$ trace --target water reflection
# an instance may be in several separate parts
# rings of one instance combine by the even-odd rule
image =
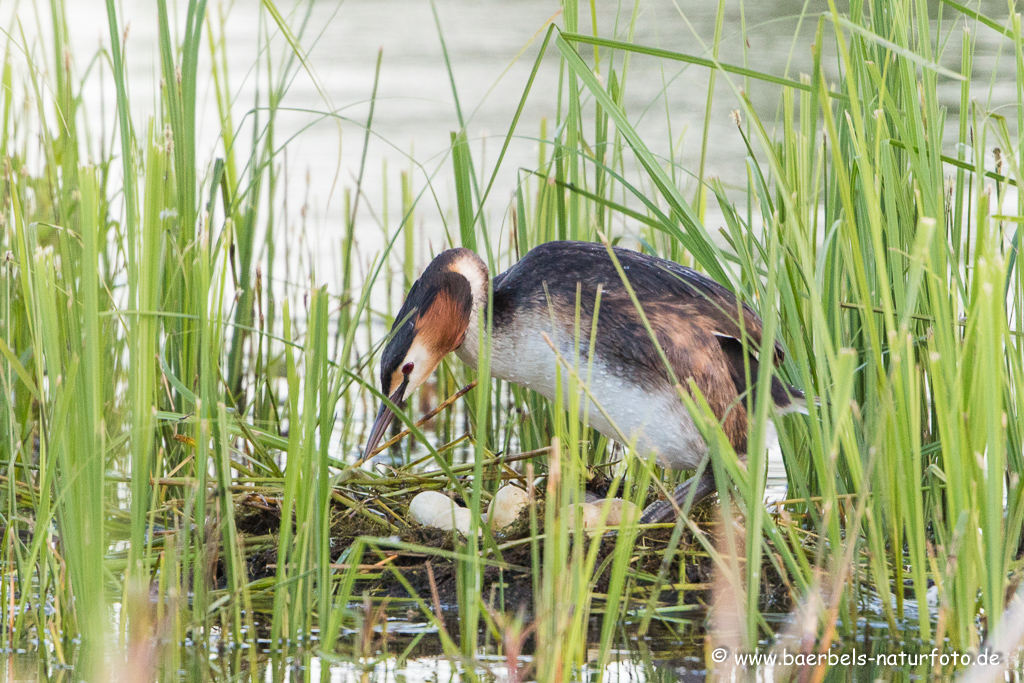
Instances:
[[[359,637],[352,634],[340,641],[338,653],[325,653],[313,648],[272,649],[266,641],[258,642],[255,650],[247,646],[208,650],[195,646],[180,648],[166,642],[156,670],[139,680],[130,661],[127,667],[111,658],[111,680],[228,681],[324,681],[344,683],[423,683],[441,681],[536,681],[533,656],[528,653],[516,658],[513,672],[503,652],[493,644],[482,647],[470,661],[447,658],[434,629],[420,622],[391,618],[386,648],[368,656],[355,654]],[[786,651],[762,641],[759,652],[776,656],[775,662],[731,669],[732,658],[710,671],[706,663],[711,647],[695,627],[688,630],[693,635],[671,636],[664,632],[645,638],[623,636],[608,653],[601,668],[601,652],[596,642],[587,650],[585,663],[571,679],[591,683],[667,683],[671,681],[698,682],[709,678],[769,682],[810,679],[818,673],[823,681],[951,681],[964,671],[931,659],[931,647],[918,650],[909,636],[904,650],[896,650],[887,629],[865,629],[861,638],[835,645],[829,654],[860,663],[853,665],[797,666],[799,648],[786,655]],[[0,661],[0,677],[8,681],[78,680],[74,668],[57,664],[54,659],[32,653],[11,653]],[[997,679],[1015,683],[1024,680],[1019,652],[1013,656],[1011,670]],[[804,656],[818,652],[804,651]]]

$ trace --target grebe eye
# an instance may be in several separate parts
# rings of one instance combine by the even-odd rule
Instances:
[[[409,375],[413,371],[414,367],[414,363],[410,362],[402,366],[402,371],[404,375]]]

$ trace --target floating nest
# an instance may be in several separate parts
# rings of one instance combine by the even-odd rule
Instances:
[[[347,552],[358,539],[365,547],[353,596],[366,595],[377,598],[418,598],[447,609],[456,607],[458,600],[457,563],[444,552],[466,552],[466,539],[457,532],[419,526],[402,516],[409,502],[390,499],[387,507],[375,505],[371,497],[355,507],[336,501],[331,506],[331,558],[344,571]],[[648,601],[655,590],[658,604],[705,606],[710,604],[717,569],[714,559],[692,529],[685,526],[673,549],[673,527],[667,525],[639,531],[629,552],[630,598]],[[532,612],[534,605],[534,551],[543,558],[545,538],[532,536],[530,506],[525,507],[514,524],[478,543],[483,563],[481,595],[490,606],[503,610]],[[277,564],[277,536],[281,524],[280,498],[251,495],[236,496],[236,527],[246,541],[249,579],[274,577]],[[613,555],[624,538],[613,533],[600,536],[570,535],[570,553],[574,543],[584,543],[583,552],[588,552],[594,542],[600,544],[590,592],[599,596],[608,592]],[[761,602],[763,611],[788,611],[793,603],[791,589],[776,570],[770,548],[766,547],[761,575]],[[693,525],[712,548],[721,547],[722,525],[717,504],[708,501],[692,512]],[[536,524],[543,528],[544,501],[534,502]],[[738,567],[744,563],[740,541]],[[744,533],[737,524],[735,532]]]

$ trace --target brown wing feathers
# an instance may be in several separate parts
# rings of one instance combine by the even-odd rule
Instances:
[[[747,389],[743,339],[746,334],[747,348],[757,354],[762,341],[762,322],[748,305],[739,305],[734,294],[709,278],[679,264],[628,250],[618,249],[614,251],[678,379],[685,383],[690,376],[703,393],[737,452],[746,453],[746,421],[745,396]],[[604,246],[595,244],[554,242],[537,247],[494,281],[495,325],[514,324],[515,312],[534,307],[548,308],[547,294],[562,319],[574,320],[577,282],[581,287],[581,331],[589,331],[597,285],[602,286],[596,353],[614,369],[627,367],[633,381],[654,387],[668,379],[665,367],[635,309]],[[772,377],[771,396],[781,408],[801,393]],[[776,341],[771,358],[777,364],[784,359],[783,347]],[[758,358],[749,354],[751,378],[757,378]],[[581,340],[581,352],[585,357],[588,340]]]

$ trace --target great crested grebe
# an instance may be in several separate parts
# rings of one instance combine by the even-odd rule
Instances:
[[[709,450],[677,392],[605,246],[596,243],[557,241],[539,245],[493,281],[490,357],[492,376],[531,388],[551,400],[555,399],[557,358],[549,339],[566,360],[576,357],[575,317],[578,286],[580,291],[579,358],[582,367],[588,363],[589,335],[598,285],[601,289],[589,391],[605,412],[587,400],[589,424],[610,439],[634,438],[639,455],[656,454],[660,464],[671,469],[697,469]],[[743,337],[747,337],[749,349],[761,346],[762,321],[745,303],[742,307],[742,331],[737,298],[717,282],[677,263],[622,248],[613,250],[677,379],[685,386],[690,377],[703,394],[738,455],[747,453],[746,378]],[[479,351],[478,319],[488,304],[488,270],[481,258],[468,249],[456,248],[437,255],[413,285],[396,319],[381,359],[381,389],[397,406],[429,377],[443,357],[451,352],[476,370]],[[670,501],[660,501],[646,508],[642,523],[670,520],[692,491],[694,504],[716,488],[710,467],[704,475],[678,486]],[[803,393],[772,376],[771,397],[781,413],[804,409]],[[390,408],[382,404],[364,453],[372,453],[393,418]],[[775,364],[783,360],[783,348],[776,342],[772,356]],[[750,377],[757,378],[757,357],[749,356]]]

